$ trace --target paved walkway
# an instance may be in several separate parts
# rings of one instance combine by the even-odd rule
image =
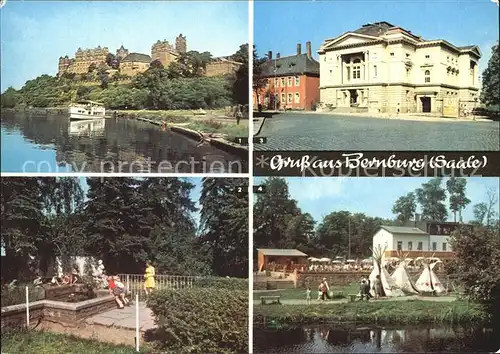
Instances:
[[[371,300],[371,302],[376,301],[398,301],[417,300],[439,302],[451,302],[457,299],[453,296],[446,296],[428,297],[415,295],[413,296],[396,297],[377,300]],[[347,303],[349,299],[330,300],[324,301],[313,299],[311,301],[311,305],[322,304],[326,305],[343,303]],[[281,304],[286,305],[306,305],[307,303],[305,299],[280,299]],[[260,301],[254,299],[254,305],[260,305]]]
[[[255,151],[290,150],[313,150],[330,151],[345,150],[406,151],[498,151],[500,122],[486,121],[456,120],[450,119],[423,117],[401,117],[395,118],[324,114],[307,112],[308,113],[285,113],[266,119],[258,137],[267,137],[267,143],[254,145]],[[258,122],[254,122],[254,129],[258,128]]]
[[[86,319],[87,324],[94,324],[118,327],[129,329],[136,329],[136,308],[134,303],[132,305],[123,309],[114,309],[92,316]],[[145,306],[145,303],[139,303],[139,321],[140,331],[144,332],[155,327],[152,311]]]

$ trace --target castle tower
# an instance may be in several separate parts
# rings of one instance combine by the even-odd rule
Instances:
[[[175,49],[180,53],[185,53],[187,52],[187,48],[186,37],[181,34],[176,38],[175,45]]]
[[[116,52],[116,58],[121,61],[124,58],[128,55],[129,55],[129,50],[123,47],[123,45],[121,45],[121,46]]]
[[[175,61],[178,55],[173,46],[169,42],[165,40],[161,41],[158,40],[151,48],[151,53],[152,61],[157,60],[161,62],[164,68],[167,68],[171,62]]]

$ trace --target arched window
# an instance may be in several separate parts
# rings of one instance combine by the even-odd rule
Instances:
[[[427,69],[424,73],[425,84],[426,83],[430,83],[430,71],[428,70]]]
[[[352,73],[353,71],[353,79],[360,79],[361,75],[361,60],[358,58],[353,61]]]

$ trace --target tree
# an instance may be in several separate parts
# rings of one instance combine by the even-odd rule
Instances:
[[[287,234],[286,234],[288,222],[293,218],[301,215],[300,210],[297,206],[296,200],[290,198],[286,179],[271,177],[264,180],[263,185],[266,189],[266,193],[262,194],[258,194],[254,206],[254,247],[284,248],[287,242]]]
[[[482,77],[482,81],[481,102],[488,106],[496,106],[497,110],[500,105],[500,90],[498,89],[500,86],[500,48],[498,43],[492,47],[492,54],[487,67],[483,73]]]
[[[467,205],[471,203],[471,200],[467,198],[465,194],[466,188],[467,180],[464,178],[451,177],[446,183],[446,187],[449,194],[449,201],[450,209],[454,215],[454,221],[457,222],[457,213],[458,211],[460,223],[462,220],[462,211]]]
[[[243,64],[236,70],[234,80],[232,84],[232,97],[234,102],[243,105],[248,104],[249,84],[249,63],[248,48],[248,44],[242,44],[236,53],[232,55],[232,59]]]
[[[443,178],[439,177],[430,179],[428,182],[422,184],[422,187],[417,189],[416,192],[417,201],[420,205],[422,212],[422,219],[442,222],[446,221],[447,215],[447,210],[445,204],[443,203],[446,199],[446,191],[441,186]]]
[[[497,191],[492,188],[487,188],[486,194],[487,198],[487,202],[482,202],[475,204],[473,208],[474,222],[476,224],[487,226],[492,226],[495,222],[495,218],[497,215],[496,209],[498,201]]]
[[[416,211],[416,206],[417,208],[416,202],[415,193],[411,192],[397,199],[392,209],[393,214],[397,214],[397,220],[403,224],[411,219],[414,215]]]
[[[253,89],[257,102],[260,102],[260,96],[263,90],[267,85],[268,79],[262,76],[263,72],[263,65],[267,62],[267,58],[258,58],[257,53],[254,46],[253,60],[254,58],[253,73],[253,79],[252,83],[253,85]]]
[[[97,69],[97,65],[95,63],[91,63],[88,69],[88,73],[92,73]]]
[[[498,227],[492,229],[478,226],[471,230],[465,228],[459,229],[452,234],[450,242],[458,260],[450,268],[464,286],[464,292],[471,300],[485,302],[493,306],[493,313],[499,314],[500,307],[500,240]]]
[[[308,213],[302,214],[291,216],[288,221],[286,227],[285,233],[286,239],[285,248],[295,248],[307,254],[312,251],[314,251],[314,248],[312,244],[315,234],[315,222],[312,216]]]
[[[14,108],[19,101],[19,97],[20,98],[18,93],[13,87],[9,87],[6,91],[1,94],[1,107],[4,108]]]
[[[242,179],[202,178],[202,190],[200,200],[201,210],[200,214],[201,230],[200,244],[208,251],[212,259],[212,268],[217,275],[224,276],[247,277],[248,273],[248,195],[236,192],[238,187],[242,187]]]
[[[113,69],[118,69],[120,64],[119,60],[114,54],[110,53],[108,53],[105,61],[106,65],[112,68]]]

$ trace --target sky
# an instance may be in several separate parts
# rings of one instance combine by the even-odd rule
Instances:
[[[171,43],[175,43],[175,38],[181,33],[187,37],[187,50],[208,51],[215,56],[226,56],[235,53],[241,44],[248,43],[248,3],[244,1],[208,1],[204,2],[190,1],[145,1],[141,2],[99,1],[90,2],[78,1],[29,1],[9,0],[0,11],[1,61],[1,93],[11,86],[17,89],[21,88],[26,81],[44,74],[54,75],[57,73],[58,57],[67,55],[73,57],[78,48],[108,47],[113,54],[122,44],[131,52],[137,52],[151,55],[151,46],[158,40],[167,40]]]
[[[478,45],[482,53],[479,69],[482,74],[491,55],[491,48],[498,40],[499,6],[490,0],[375,0],[321,1],[312,1],[256,1],[254,13],[254,40],[259,56],[267,55],[267,51],[273,51],[273,58],[278,52],[282,56],[295,55],[297,43],[302,43],[302,50],[304,54],[306,41],[311,41],[312,50],[317,60],[317,50],[325,40],[339,36],[346,32],[355,30],[365,24],[386,21],[396,26],[400,26],[425,39],[444,39],[457,46]]]
[[[291,177],[286,179],[289,186],[290,197],[296,200],[303,213],[310,213],[316,222],[320,222],[325,216],[332,212],[344,210],[353,213],[364,213],[368,216],[392,219],[396,216],[392,212],[392,207],[398,198],[418,188],[431,178],[422,178],[396,177],[392,178],[368,177],[329,178],[325,177]],[[493,188],[496,192],[498,197],[500,178],[496,177],[467,177],[466,195],[471,201],[462,214],[465,223],[473,220],[473,206],[478,203],[488,201],[486,194],[487,188]],[[263,178],[254,178],[254,185],[262,183]],[[449,221],[453,221],[453,214],[449,212]],[[497,213],[500,207],[497,201]],[[445,186],[446,180],[445,178],[442,185]]]

